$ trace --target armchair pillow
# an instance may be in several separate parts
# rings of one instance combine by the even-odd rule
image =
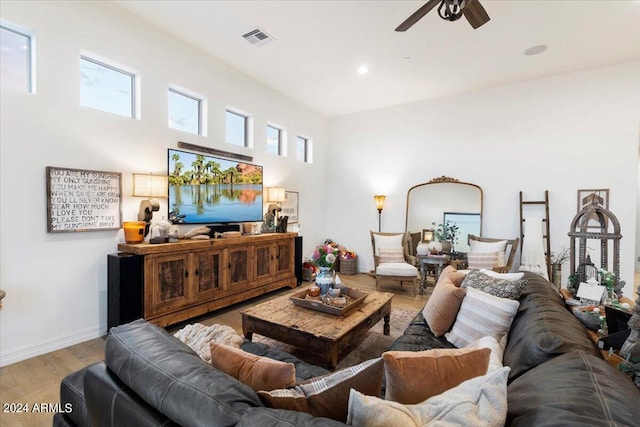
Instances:
[[[485,336],[493,336],[498,340],[508,333],[514,317],[519,307],[518,301],[494,296],[474,288],[468,286],[466,295],[463,301],[451,331],[444,335],[446,339],[458,348],[464,347],[476,340]]]
[[[483,252],[487,253],[496,252],[498,253],[498,258],[496,266],[501,267],[506,265],[505,256],[506,247],[508,242],[504,240],[496,242],[483,242],[476,240],[469,239],[470,252]]]
[[[403,234],[392,235],[390,236],[374,234],[374,240],[376,251],[375,255],[380,255],[380,249],[394,249],[403,248]]]
[[[491,269],[495,266],[498,266],[498,252],[467,252],[467,259],[468,269],[476,270],[481,269]],[[504,254],[503,259],[504,261]]]
[[[379,248],[379,263],[401,263],[405,262],[403,247],[397,248]]]

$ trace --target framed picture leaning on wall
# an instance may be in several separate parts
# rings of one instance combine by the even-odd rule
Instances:
[[[291,191],[285,191],[285,200],[282,204],[282,210],[279,216],[289,216],[288,224],[298,223],[299,221],[298,215],[299,203],[299,192]]]

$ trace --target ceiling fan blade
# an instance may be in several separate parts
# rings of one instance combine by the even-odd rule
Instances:
[[[432,9],[443,0],[430,0],[421,7],[397,27],[395,31],[399,32],[403,32],[407,30],[411,27],[424,16]]]
[[[463,14],[473,28],[476,29],[484,24],[490,20],[490,18],[484,8],[478,0],[467,0],[467,3],[463,10]]]

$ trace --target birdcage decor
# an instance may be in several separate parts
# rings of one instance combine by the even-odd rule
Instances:
[[[587,265],[592,262],[587,252],[587,242],[591,240],[599,241],[600,261],[600,268],[608,270],[615,275],[614,287],[620,282],[620,241],[622,237],[618,220],[613,213],[594,200],[587,205],[573,218],[568,236],[570,237],[570,265],[571,271],[577,273],[579,281],[586,281],[594,271]],[[594,227],[594,222],[598,224]]]

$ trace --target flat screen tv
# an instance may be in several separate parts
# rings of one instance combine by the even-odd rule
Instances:
[[[263,167],[258,165],[172,149],[168,149],[168,199],[169,220],[175,224],[221,224],[262,221],[263,213]]]

